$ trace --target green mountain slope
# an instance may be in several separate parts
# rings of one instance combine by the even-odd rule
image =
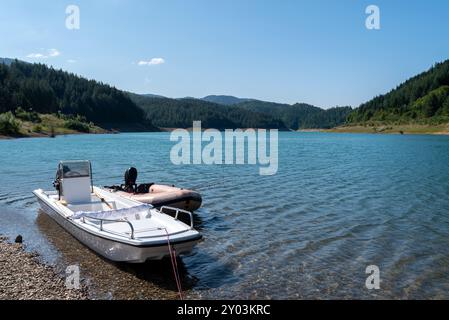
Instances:
[[[259,112],[281,119],[285,123],[287,127],[293,130],[304,129],[325,129],[334,127],[343,124],[346,120],[347,117],[352,110],[350,107],[338,107],[325,110],[308,104],[300,103],[292,105],[253,100],[238,104],[237,106],[247,110]]]
[[[429,70],[418,75],[408,80],[387,94],[379,96],[363,104],[348,116],[348,123],[363,123],[368,121],[372,121],[388,123],[440,123],[449,122],[449,60],[436,64]]]
[[[130,92],[131,99],[145,111],[148,118],[153,124],[159,127],[174,128],[188,128],[192,127],[193,121],[200,120],[204,128],[230,129],[241,128],[259,128],[288,130],[282,121],[268,115],[243,109],[238,107],[221,105],[197,99],[186,98],[181,99],[158,98],[132,94]]]
[[[349,107],[339,107],[326,110],[306,104],[297,104],[291,105],[248,99],[226,99],[227,103],[242,101],[236,104],[226,105],[191,98],[177,99],[161,98],[130,94],[131,99],[145,111],[150,121],[158,126],[171,128],[178,127],[186,128],[191,127],[193,120],[201,120],[205,127],[222,129],[227,128],[245,128],[249,127],[266,128],[277,128],[281,130],[316,129],[325,129],[334,127],[345,123],[348,114],[353,110]],[[212,96],[216,97],[232,97],[230,96]]]
[[[10,65],[15,61],[14,59],[6,58],[0,58],[0,64],[4,64],[9,66]]]
[[[325,110],[306,104],[287,105],[248,99],[242,99],[230,96],[208,96],[212,100],[220,101],[222,104],[191,98],[173,99],[152,95],[139,95],[123,92],[105,84],[79,77],[75,75],[40,64],[33,64],[2,58],[0,65],[0,114],[11,112],[24,122],[29,122],[27,131],[41,129],[48,132],[54,124],[63,124],[75,130],[80,127],[85,132],[96,130],[89,122],[102,127],[136,131],[157,130],[152,124],[159,127],[178,128],[189,128],[195,120],[202,120],[204,128],[260,128],[286,130],[329,128],[343,124],[351,108],[336,108]],[[48,121],[43,125],[39,125],[39,114],[52,114],[57,117],[47,117]],[[13,119],[7,114],[3,122],[14,126]],[[435,92],[436,97],[442,93]]]
[[[154,128],[146,121],[144,112],[124,93],[110,86],[92,80],[88,80],[69,73],[54,69],[41,64],[31,64],[18,61],[14,61],[8,65],[0,63],[0,113],[17,110],[19,107],[24,110],[30,109],[40,114],[49,114],[78,115],[94,123],[105,127],[124,128],[132,129],[137,126],[141,129],[150,129]]]
[[[210,95],[200,99],[202,100],[219,104],[224,105],[235,105],[244,102],[250,101],[253,99],[239,98],[234,96],[224,95]]]

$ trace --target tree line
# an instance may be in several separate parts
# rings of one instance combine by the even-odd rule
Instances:
[[[191,127],[194,120],[201,120],[204,127],[221,129],[226,128],[276,128],[282,130],[290,130],[324,128],[330,128],[345,123],[348,114],[353,110],[349,107],[339,107],[326,110],[306,104],[287,105],[255,100],[251,100],[231,105],[219,104],[199,99],[188,98],[176,99],[130,94],[133,101],[144,109],[151,122],[157,126],[173,128],[177,127],[186,128]]]
[[[281,119],[289,129],[293,130],[304,129],[327,129],[344,124],[346,121],[348,116],[352,111],[352,107],[336,107],[328,109],[324,109],[311,105],[303,103],[297,103],[292,105],[254,100],[250,100],[236,105],[247,110],[256,111]]]
[[[38,122],[39,114],[53,114],[60,118],[66,117],[67,127],[86,131],[90,123],[120,129],[121,126],[131,128],[136,124],[143,124],[147,127],[190,128],[194,120],[200,120],[205,128],[229,129],[242,128],[260,128],[286,130],[293,130],[313,128],[330,128],[344,123],[352,109],[347,107],[326,110],[305,104],[286,105],[255,100],[249,100],[233,105],[223,105],[203,100],[190,98],[178,99],[131,94],[94,80],[89,80],[70,73],[40,64],[32,64],[15,60],[0,64],[0,114],[9,113],[2,118],[6,131],[13,130],[17,125],[13,117],[26,121]]]
[[[118,124],[125,123],[142,122],[145,117],[144,112],[123,92],[103,83],[82,78],[70,73],[48,67],[42,64],[31,64],[15,60],[9,66],[0,62],[0,113],[17,110],[19,108],[45,114],[55,114],[59,113],[67,115],[79,116],[98,124],[106,124],[111,123]]]
[[[381,95],[363,104],[348,116],[348,123],[361,123],[369,121],[376,121],[388,123],[432,122],[437,123],[449,122],[449,60],[444,62],[435,64],[432,68],[406,81],[385,95]]]
[[[228,129],[243,128],[259,128],[288,130],[281,120],[261,113],[249,111],[238,107],[221,105],[198,99],[189,98],[177,99],[164,98],[130,94],[133,101],[145,111],[148,119],[155,125],[159,127],[172,128],[188,128],[192,127],[193,121],[201,120],[204,128]]]

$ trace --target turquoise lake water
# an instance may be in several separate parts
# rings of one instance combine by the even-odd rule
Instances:
[[[38,188],[51,189],[58,161],[66,159],[90,159],[93,164],[95,185],[120,184],[124,172],[131,164],[139,169],[139,181],[165,183],[198,190],[204,197],[203,207],[196,212],[196,225],[205,237],[191,255],[182,257],[184,286],[190,298],[284,298],[288,299],[309,298],[449,298],[449,136],[298,133],[279,133],[279,170],[275,176],[260,176],[258,166],[244,165],[173,165],[170,160],[171,141],[169,133],[129,133],[114,135],[85,135],[0,141],[0,234],[12,237],[22,233],[28,250],[38,252],[46,262],[60,267],[72,263],[79,263],[86,282],[99,298],[152,298],[160,286],[164,292],[173,292],[170,275],[164,266],[150,263],[133,268],[108,263],[83,247],[41,212],[31,192]],[[380,268],[381,290],[370,291],[365,286],[367,265],[376,265]]]

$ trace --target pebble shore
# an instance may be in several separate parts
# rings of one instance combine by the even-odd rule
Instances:
[[[6,237],[0,237],[0,300],[83,300],[88,298],[86,289],[76,290],[70,290],[66,288],[64,278],[57,274],[53,268],[39,262],[36,254],[25,252],[22,244],[16,244],[8,243]]]

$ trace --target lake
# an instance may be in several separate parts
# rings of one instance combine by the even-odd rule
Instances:
[[[122,183],[124,171],[130,166],[138,167],[140,182],[165,183],[198,190],[203,196],[203,207],[196,212],[196,225],[205,237],[192,254],[181,258],[183,285],[189,298],[308,299],[357,298],[361,299],[398,298],[449,298],[449,136],[302,133],[283,132],[279,135],[279,169],[275,176],[259,176],[259,167],[248,165],[173,165],[170,160],[171,141],[169,133],[132,133],[113,135],[80,135],[0,141],[0,233],[14,238],[19,233],[23,235],[27,250],[38,252],[46,263],[54,265],[62,272],[67,265],[79,263],[84,283],[89,287],[93,298],[130,298],[135,299],[176,298],[176,286],[167,261],[148,263],[136,266],[109,263],[84,247],[40,211],[31,191],[38,188],[51,189],[58,160],[89,159],[93,162],[94,182],[97,186]],[[380,290],[368,290],[365,285],[367,265],[377,265],[380,270]]]

